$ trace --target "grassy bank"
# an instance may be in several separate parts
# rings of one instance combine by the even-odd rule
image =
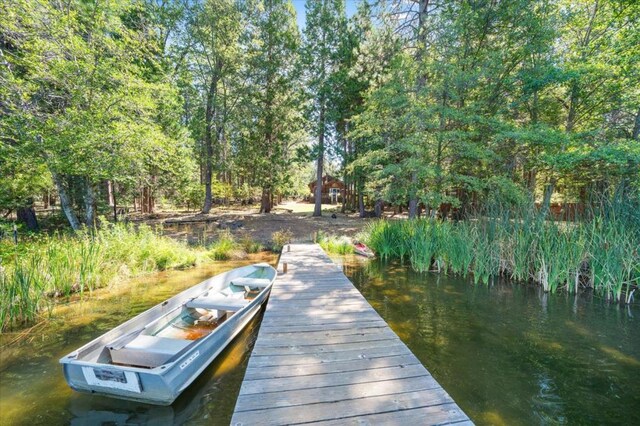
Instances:
[[[505,275],[517,281],[533,280],[543,286],[546,291],[554,292],[560,288],[573,293],[581,286],[591,287],[608,300],[629,302],[635,288],[640,282],[640,227],[634,218],[601,215],[589,221],[573,223],[541,221],[535,216],[504,214],[484,217],[457,223],[429,219],[382,221],[372,222],[364,232],[366,243],[383,259],[398,259],[409,262],[416,271],[434,270],[464,275],[472,274],[475,282],[488,283],[490,276]]]
[[[0,330],[27,324],[34,321],[41,313],[51,308],[54,297],[89,291],[123,279],[151,272],[175,268],[186,268],[211,259],[241,258],[245,253],[258,251],[263,248],[246,237],[237,242],[230,234],[222,233],[210,247],[192,247],[164,236],[146,226],[135,227],[130,224],[109,225],[93,232],[81,232],[73,235],[60,233],[49,235],[41,234],[25,240],[17,245],[8,240],[0,241]]]

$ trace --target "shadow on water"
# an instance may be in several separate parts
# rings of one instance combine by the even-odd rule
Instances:
[[[477,424],[507,425],[526,424],[640,424],[640,306],[624,307],[607,304],[588,293],[577,295],[561,294],[547,295],[537,287],[511,284],[497,279],[490,286],[477,285],[462,278],[433,273],[414,273],[408,265],[375,261],[367,263],[347,257],[341,259],[345,273],[373,306],[457,402]]]
[[[157,303],[218,273],[247,264],[266,261],[275,265],[276,255],[261,254],[242,261],[216,262],[183,271],[171,271],[150,275],[106,289],[95,291],[92,297],[74,301],[56,308],[53,319],[14,344],[15,335],[7,334],[0,335],[0,425],[66,424],[83,425],[106,424],[110,425],[177,424],[229,424],[251,349],[256,338],[262,314],[253,319],[249,324],[220,355],[171,406],[162,407],[72,392],[64,380],[58,359],[62,356]]]

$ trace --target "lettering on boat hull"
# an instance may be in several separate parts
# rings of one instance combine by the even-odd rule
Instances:
[[[141,393],[141,388],[137,373],[128,371],[122,371],[110,369],[87,367],[83,367],[82,369],[84,377],[89,385],[107,388],[124,390],[137,393]]]

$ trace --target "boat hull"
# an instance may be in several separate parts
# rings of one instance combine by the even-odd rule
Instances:
[[[138,317],[115,329],[61,360],[65,378],[70,387],[76,391],[159,405],[170,405],[202,372],[227,346],[244,328],[259,311],[267,299],[270,291],[270,285],[243,308],[236,312],[220,325],[209,335],[194,341],[171,362],[152,369],[92,362],[77,358],[82,351],[99,351],[99,345],[105,341],[126,335],[132,329],[136,329]],[[179,308],[185,299],[192,296],[192,288],[138,316],[145,318],[149,312],[176,304]],[[112,331],[119,331],[114,336]]]

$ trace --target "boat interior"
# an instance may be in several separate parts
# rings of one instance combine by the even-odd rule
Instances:
[[[199,340],[209,335],[236,312],[248,305],[259,293],[271,283],[271,278],[265,278],[265,268],[257,268],[255,272],[247,276],[232,279],[225,288],[208,290],[198,296],[187,301],[168,313],[152,321],[143,328],[126,334],[80,358],[84,360],[105,364],[119,365],[143,368],[155,368],[166,364],[179,357]]]

